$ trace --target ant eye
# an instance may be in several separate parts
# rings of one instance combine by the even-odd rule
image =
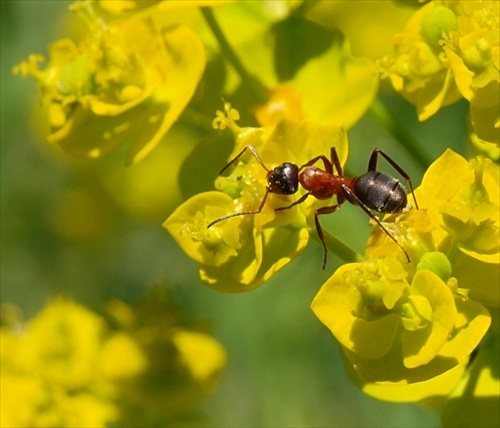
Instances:
[[[268,175],[267,179],[270,192],[279,194],[288,195],[296,193],[298,189],[299,185],[298,173],[299,169],[298,166],[292,163],[283,163],[283,164],[273,169]]]

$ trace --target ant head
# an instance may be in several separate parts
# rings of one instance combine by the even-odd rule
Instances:
[[[298,177],[299,169],[297,165],[293,163],[286,162],[268,172],[267,176],[268,188],[271,193],[286,195],[293,194],[297,192],[299,185],[299,181]]]

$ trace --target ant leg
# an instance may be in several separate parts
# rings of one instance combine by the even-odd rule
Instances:
[[[250,151],[260,165],[268,172],[270,172],[270,171],[265,165],[258,154],[256,150],[252,145],[248,145],[243,148],[234,158],[229,161],[226,165],[219,173],[220,176],[229,166],[230,166],[235,162],[248,150]]]
[[[415,208],[418,209],[418,204],[416,199],[412,182],[411,178],[401,166],[388,155],[380,149],[376,147],[373,151],[369,161],[368,172],[372,172],[376,171],[377,166],[378,154],[382,155],[386,160],[407,182],[410,188],[415,205]]]
[[[326,156],[322,155],[317,156],[312,159],[305,164],[301,166],[300,170],[302,170],[304,167],[311,166],[319,160],[323,161],[325,171],[332,175],[333,175],[333,167],[334,165],[339,176],[343,176],[343,170],[335,147],[331,147],[330,151],[331,150],[330,154],[331,160],[327,159]]]
[[[332,162],[335,166],[337,170],[339,176],[342,176],[343,174],[343,170],[339,159],[338,154],[335,147],[331,147],[330,152],[331,150],[331,164]]]
[[[324,234],[318,217],[321,215],[334,213],[343,203],[338,203],[338,204],[331,206],[322,207],[316,210],[314,216],[317,233],[322,243],[324,251],[324,256],[322,269],[325,270],[327,262],[327,248],[326,243],[324,238]]]
[[[356,195],[351,189],[344,184],[341,184],[342,188],[346,194],[348,194],[350,198],[366,212],[371,219],[375,221],[380,228],[398,245],[405,255],[408,263],[412,262],[411,261],[409,255],[403,247],[397,240],[383,225],[377,217],[371,211]]]
[[[266,186],[266,190],[262,200],[260,203],[259,207],[255,210],[251,211],[244,211],[225,215],[216,219],[212,221],[207,225],[207,229],[208,229],[221,221],[229,219],[234,217],[246,215],[252,215],[257,214],[261,212],[264,206],[267,199],[269,192],[269,190]]]
[[[332,164],[325,155],[319,155],[308,161],[308,162],[301,166],[299,170],[301,170],[306,167],[311,166],[317,162],[318,160],[322,160],[324,167],[325,171],[329,173],[329,174],[333,174],[333,169]]]
[[[276,208],[275,211],[280,211],[284,210],[289,209],[304,202],[311,193],[309,192],[307,192],[298,199],[298,200],[287,206]]]

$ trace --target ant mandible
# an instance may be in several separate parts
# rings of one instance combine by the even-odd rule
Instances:
[[[407,196],[404,188],[400,181],[390,175],[376,170],[379,155],[383,156],[387,161],[407,182],[410,188],[416,209],[418,208],[411,179],[407,173],[390,157],[378,148],[374,149],[370,158],[367,173],[352,178],[344,176],[341,164],[335,147],[331,147],[330,160],[324,155],[316,156],[300,167],[293,163],[286,162],[272,169],[267,168],[253,146],[248,145],[221,170],[220,175],[248,150],[262,167],[267,171],[267,184],[265,193],[257,209],[229,214],[218,218],[210,222],[207,229],[221,221],[238,216],[257,214],[261,212],[269,194],[291,195],[297,192],[300,184],[307,191],[300,198],[288,206],[276,208],[275,211],[286,210],[304,202],[310,195],[320,200],[329,199],[336,195],[338,202],[334,205],[321,207],[315,211],[314,215],[316,230],[324,248],[323,270],[327,266],[327,249],[322,228],[319,221],[319,215],[334,213],[346,200],[353,204],[361,207],[378,225],[402,250],[409,263],[410,258],[407,252],[391,233],[384,226],[371,210],[375,210],[382,213],[400,213],[407,205]],[[313,165],[318,161],[322,161],[324,170]],[[333,174],[336,167],[337,175]]]

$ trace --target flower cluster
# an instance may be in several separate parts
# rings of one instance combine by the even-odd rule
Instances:
[[[499,100],[500,40],[498,36],[500,29],[500,4],[496,1],[445,0],[429,2],[416,12],[407,25],[405,32],[395,35],[395,56],[383,58],[380,62],[385,74],[389,77],[394,88],[418,108],[419,120],[425,120],[434,114],[442,107],[454,102],[463,97],[470,102],[470,115],[475,141],[490,144],[483,147],[499,147]]]
[[[138,426],[138,417],[141,426],[171,423],[181,414],[188,411],[202,398],[211,392],[225,363],[225,353],[221,346],[209,336],[183,324],[169,302],[156,293],[134,307],[117,300],[110,302],[109,311],[114,321],[110,324],[101,316],[68,298],[55,298],[38,314],[26,323],[20,321],[13,307],[2,307],[1,348],[1,425],[12,427],[90,426],[94,427],[117,426]]]
[[[125,20],[107,23],[97,16],[88,2],[78,2],[72,7],[88,24],[90,30],[86,38],[77,46],[71,39],[62,39],[49,45],[50,60],[42,70],[38,65],[45,59],[40,55],[31,55],[28,60],[17,65],[14,69],[16,73],[36,78],[42,91],[42,105],[47,115],[50,128],[49,142],[56,143],[68,154],[78,157],[97,158],[115,149],[122,144],[128,144],[127,164],[132,164],[142,160],[161,140],[181,113],[194,93],[205,66],[205,56],[202,44],[195,32],[188,27],[180,25],[167,30],[161,29],[149,15],[137,15]]]
[[[499,168],[486,159],[479,157],[468,162],[449,149],[430,167],[416,193],[420,208],[399,216],[386,219],[387,227],[409,252],[412,263],[407,263],[399,247],[378,229],[369,241],[364,262],[344,265],[324,284],[312,303],[312,310],[330,330],[341,344],[353,377],[366,393],[390,401],[415,401],[446,396],[452,392],[463,378],[474,350],[479,349],[479,355],[490,355],[474,362],[475,374],[468,382],[483,382],[477,376],[493,363],[488,344],[477,348],[490,327],[491,317],[487,307],[498,310],[500,249],[499,230],[500,203]],[[493,394],[492,383],[488,379],[486,388]]]

